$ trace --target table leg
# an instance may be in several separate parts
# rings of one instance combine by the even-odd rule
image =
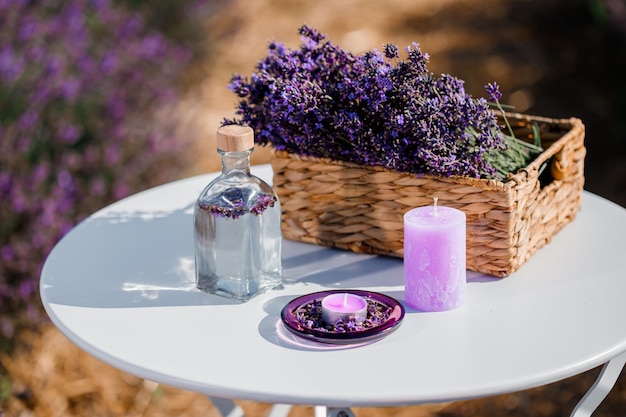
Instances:
[[[322,406],[315,406],[314,410],[315,412],[314,417],[356,417],[350,408],[337,408]]]
[[[242,408],[235,404],[231,399],[216,397],[208,396],[214,406],[219,410],[222,417],[244,417],[244,413]]]
[[[570,417],[589,417],[596,409],[605,398],[613,387],[626,363],[626,351],[618,356],[612,359],[604,365],[601,372],[593,385],[577,405],[573,411]]]
[[[234,401],[230,399],[217,397],[207,396],[219,411],[222,417],[245,417],[243,409],[234,403]],[[274,404],[267,417],[287,417],[292,407],[291,405],[285,404]]]
[[[268,417],[287,417],[292,407],[291,405],[285,404],[274,404],[272,408],[268,414]]]

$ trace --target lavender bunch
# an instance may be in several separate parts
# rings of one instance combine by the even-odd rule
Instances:
[[[511,167],[499,167],[500,158],[495,156],[503,153],[509,148],[498,126],[497,118],[484,98],[475,99],[465,92],[463,81],[445,73],[437,78],[427,68],[429,57],[414,43],[406,49],[407,59],[401,59],[396,45],[386,44],[382,52],[373,50],[357,56],[336,46],[316,30],[305,25],[300,28],[302,46],[292,51],[277,42],[270,43],[268,55],[260,61],[251,77],[233,76],[229,88],[240,97],[235,119],[224,119],[224,124],[245,124],[255,129],[256,142],[298,154],[342,160],[364,165],[381,166],[395,171],[444,176],[465,176],[479,178],[503,178]]]
[[[174,164],[179,145],[173,138],[174,120],[155,113],[176,97],[174,84],[190,58],[190,52],[173,44],[161,35],[147,30],[140,16],[111,5],[107,0],[86,0],[31,2],[20,0],[0,0],[0,200],[0,311],[0,336],[11,336],[19,311],[25,311],[30,321],[38,319],[39,310],[34,302],[42,261],[56,241],[84,216],[110,202],[142,188],[173,178],[179,165]]]

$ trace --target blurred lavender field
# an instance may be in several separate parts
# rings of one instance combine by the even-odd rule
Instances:
[[[142,15],[105,1],[30,2],[5,0],[0,3],[0,196],[5,203],[0,206],[0,337],[12,338],[15,326],[38,321],[40,310],[36,300],[39,270],[43,259],[57,240],[85,216],[108,203],[151,185],[175,178],[181,169],[181,141],[174,137],[177,122],[166,114],[177,102],[180,79],[192,56],[192,51],[146,26]]]

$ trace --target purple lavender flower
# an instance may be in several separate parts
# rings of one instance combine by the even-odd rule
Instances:
[[[384,53],[386,58],[390,59],[399,58],[399,52],[398,47],[394,44],[389,43],[384,46]]]
[[[406,49],[407,59],[400,59],[397,46],[391,44],[385,45],[382,53],[374,49],[361,55],[355,55],[333,44],[315,29],[305,25],[300,28],[303,42],[299,49],[290,49],[277,42],[270,44],[268,55],[257,64],[256,71],[249,78],[235,74],[228,87],[240,98],[234,120],[225,119],[224,124],[246,124],[254,129],[257,143],[298,154],[342,160],[418,174],[452,175],[492,178],[500,173],[487,156],[505,148],[495,115],[481,98],[475,99],[466,93],[463,81],[447,74],[437,77],[427,70],[428,57],[415,42]]]
[[[496,82],[492,82],[494,83],[488,83],[485,87],[486,90],[492,101],[497,102],[502,98],[502,95]]]
[[[225,218],[230,218],[235,220],[244,215],[250,213],[256,216],[261,215],[268,207],[274,207],[276,200],[274,196],[266,194],[257,194],[251,202],[243,195],[239,189],[233,189],[231,190],[226,190],[220,197],[206,201],[202,200],[197,202],[198,208],[216,217]]]
[[[16,80],[22,74],[24,66],[24,61],[21,57],[17,56],[13,50],[10,46],[4,46],[0,51],[0,79],[4,79],[8,82],[12,82]]]
[[[155,122],[152,113],[176,96],[174,86],[190,57],[189,52],[175,45],[160,34],[147,30],[142,18],[121,8],[106,0],[74,0],[70,2],[30,2],[18,0],[0,1],[0,107],[0,197],[8,204],[0,205],[0,259],[0,330],[11,331],[16,327],[12,321],[22,311],[38,311],[28,306],[33,305],[41,264],[56,241],[83,217],[115,199],[136,190],[173,178],[180,166],[177,162],[178,143],[173,140],[174,121],[163,118]]]
[[[366,319],[362,321],[352,317],[333,324],[324,322],[322,318],[322,314],[321,299],[315,299],[297,308],[294,313],[299,324],[304,328],[324,332],[341,333],[360,332],[377,327],[385,323],[389,319],[392,309],[390,306],[368,298],[367,300],[368,306],[368,311]]]

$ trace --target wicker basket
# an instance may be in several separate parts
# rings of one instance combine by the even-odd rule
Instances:
[[[282,205],[283,233],[284,238],[359,252],[403,257],[403,214],[412,208],[432,204],[434,196],[438,197],[439,204],[463,210],[467,216],[467,269],[499,277],[508,276],[526,262],[532,254],[549,242],[554,234],[573,219],[580,208],[584,179],[584,126],[580,119],[554,119],[510,113],[509,120],[518,138],[533,136],[532,123],[538,123],[544,152],[525,168],[503,181],[456,177],[418,176],[390,171],[379,167],[369,167],[317,158],[304,157],[275,150],[272,159],[274,174],[273,183]]]

